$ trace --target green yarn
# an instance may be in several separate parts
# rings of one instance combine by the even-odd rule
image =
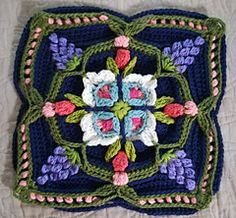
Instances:
[[[123,119],[128,113],[131,108],[128,103],[121,100],[117,102],[116,101],[113,107],[112,106],[111,111],[113,111],[115,115],[119,120],[123,120]]]
[[[70,93],[66,93],[64,96],[68,99],[70,100],[70,102],[74,104],[78,107],[83,107],[87,105],[83,102],[83,101],[81,97],[75,95]]]
[[[76,54],[67,64],[66,66],[68,67],[66,68],[68,71],[72,71],[76,69],[76,67],[78,67],[80,65],[81,61],[82,60],[78,58]]]
[[[116,155],[121,148],[121,144],[119,138],[117,141],[110,145],[109,146],[107,151],[105,155],[105,159],[107,162]]]
[[[167,96],[162,96],[162,97],[157,99],[155,103],[155,109],[159,109],[162,108],[168,104],[172,103],[174,100],[174,98]]]
[[[156,112],[154,112],[154,116],[156,119],[157,120],[161,122],[162,123],[169,124],[167,125],[172,124],[176,121],[170,117],[162,112],[158,111]]]
[[[128,64],[125,68],[123,72],[123,76],[125,77],[130,74],[132,73],[137,61],[137,57],[134,57]]]
[[[114,59],[110,57],[108,57],[106,63],[106,68],[112,72],[116,75],[120,74],[119,73],[119,70]]]
[[[84,110],[78,110],[76,111],[71,114],[67,116],[65,121],[68,123],[79,123],[83,116],[87,114],[88,112]]]
[[[136,151],[134,146],[132,142],[133,141],[126,141],[125,146],[125,151],[127,155],[128,159],[132,160],[130,161],[135,161],[136,157]]]

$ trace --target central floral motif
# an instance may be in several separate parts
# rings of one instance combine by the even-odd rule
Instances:
[[[109,70],[103,70],[97,73],[89,71],[83,79],[84,89],[82,96],[84,103],[91,107],[90,112],[83,117],[80,123],[83,133],[84,131],[83,140],[89,145],[93,146],[101,144],[102,145],[109,145],[122,138],[132,141],[137,140],[141,140],[145,145],[150,146],[155,144],[158,140],[157,135],[155,130],[156,126],[156,121],[154,116],[149,110],[151,106],[155,106],[156,98],[156,93],[155,89],[157,86],[157,80],[153,78],[153,75],[147,75],[143,76],[139,74],[130,74],[125,77],[119,75],[117,76]]]

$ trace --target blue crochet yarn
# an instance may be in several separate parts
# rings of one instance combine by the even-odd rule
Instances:
[[[163,51],[166,58],[169,54],[178,71],[185,74],[193,100],[197,104],[210,95],[209,76],[207,59],[202,58],[208,56],[208,44],[201,41],[198,33],[184,29],[172,28],[148,28],[135,35],[134,39],[154,46]],[[118,75],[116,83],[111,83],[111,99],[99,99],[96,94],[105,83],[99,84],[93,92],[98,109],[89,109],[94,112],[93,125],[97,133],[103,137],[109,137],[121,134],[122,136],[131,137],[138,133],[132,133],[132,123],[131,118],[137,116],[143,118],[143,125],[137,132],[142,132],[146,125],[147,115],[145,111],[149,108],[152,113],[153,108],[146,107],[147,99],[129,99],[129,90],[134,84],[122,84],[121,79]],[[66,65],[71,58],[67,50],[66,57],[64,57],[63,49],[54,46],[48,37],[44,36],[40,44],[34,66],[34,87],[42,97],[46,98],[55,71],[65,69]],[[53,153],[53,149],[57,146],[52,138],[48,124],[42,116],[29,126],[33,168],[32,180],[36,182],[41,173],[41,166],[46,163],[49,155]],[[74,45],[73,55],[76,53],[75,48],[81,48],[84,52],[89,46],[112,39],[116,37],[106,24],[83,26],[79,28],[58,29],[54,31],[58,38],[65,39]],[[66,180],[46,183],[38,186],[38,191],[57,193],[75,193],[92,192],[109,183],[80,171],[75,175]],[[192,192],[186,189],[184,185],[178,184],[159,172],[147,178],[131,182],[127,185],[134,189],[138,195],[151,195],[175,193],[188,193]],[[196,183],[198,184],[203,176],[206,156],[206,136],[195,119],[191,127],[184,149],[192,161],[195,167]],[[146,15],[177,15],[206,20],[207,16],[198,13],[172,9],[163,9],[146,11],[129,17],[113,11],[94,7],[62,7],[60,8],[48,9],[44,11],[56,14],[61,13],[94,12],[106,12],[119,17],[128,22]],[[92,206],[84,208],[61,209],[67,211],[76,212],[96,210],[115,206],[119,206],[151,215],[179,215],[196,213],[196,209],[179,207],[173,208],[145,208],[137,207],[119,198],[114,198],[110,203],[99,206]],[[226,82],[225,41],[223,36],[221,48],[222,91],[216,106],[210,115],[217,129],[218,145],[218,160],[213,185],[213,192],[216,193],[219,189],[223,163],[223,143],[218,122],[217,115],[224,92]],[[16,123],[19,124],[28,107],[28,102],[21,90],[19,71],[24,49],[29,35],[30,20],[24,29],[16,54],[14,73],[14,83],[21,99],[22,105]],[[159,143],[163,144],[174,143],[178,141],[181,135],[181,127],[186,119],[182,117],[175,119],[175,124],[170,126],[157,121],[156,131],[158,136]],[[155,150],[146,146],[140,141],[134,141],[137,154],[136,162],[129,162],[127,172],[150,166],[155,160]],[[164,95],[173,97],[176,103],[183,104],[179,83],[173,78],[160,78],[156,90],[158,98]],[[152,74],[157,70],[155,65],[156,61],[153,57],[131,49],[131,58],[137,56],[137,64],[134,72],[142,75]],[[81,143],[83,133],[78,124],[65,123],[66,117],[57,117],[60,128],[60,132],[63,139]],[[65,93],[73,93],[80,96],[84,88],[81,77],[76,76],[66,78],[63,82],[56,99],[58,101],[65,100]],[[107,149],[101,146],[92,147],[88,146],[86,153],[88,161],[93,165],[112,171],[112,166],[103,160]],[[86,71],[97,72],[106,68],[105,61],[108,57],[115,57],[116,52],[112,50],[92,55],[87,62]],[[122,121],[119,121],[109,109],[118,99],[122,99],[131,105],[135,106]],[[113,131],[105,134],[95,125],[99,119],[112,119],[113,125]],[[17,128],[13,137],[13,163],[16,170],[17,154]],[[145,96],[148,96],[147,89],[140,87]],[[64,43],[62,39],[60,47],[68,49]],[[166,152],[165,148],[160,150],[161,154]],[[182,51],[183,47],[188,48],[192,48]],[[53,43],[59,45],[59,41]]]

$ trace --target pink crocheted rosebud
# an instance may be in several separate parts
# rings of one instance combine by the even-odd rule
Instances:
[[[55,110],[56,114],[57,114],[61,116],[70,114],[75,111],[76,106],[69,101],[65,100],[64,101],[56,102],[55,105]]]
[[[113,176],[113,184],[117,186],[122,186],[127,184],[129,180],[128,178],[128,174],[125,172],[115,172],[115,174]]]
[[[187,101],[184,106],[185,110],[184,111],[185,114],[189,115],[194,116],[198,114],[198,108],[196,104],[192,101]]]
[[[170,117],[171,117],[175,118],[180,116],[183,115],[184,111],[184,107],[180,104],[176,103],[173,103],[169,104],[164,107],[164,111],[163,112]]]
[[[46,102],[42,109],[42,112],[45,117],[50,118],[48,117],[53,117],[55,114],[55,104],[50,102]]]
[[[127,65],[130,60],[130,51],[126,49],[118,49],[117,52],[116,56],[115,61],[119,69],[124,69],[126,65]]]
[[[115,47],[119,47],[128,48],[129,44],[129,38],[123,35],[122,36],[116,37],[114,43]]]
[[[128,158],[125,152],[123,151],[119,151],[115,158],[112,161],[113,167],[115,172],[121,171],[120,172],[126,171],[124,170],[127,168],[128,164]]]

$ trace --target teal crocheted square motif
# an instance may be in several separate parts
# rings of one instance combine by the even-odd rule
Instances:
[[[46,206],[73,212],[94,210],[114,206],[119,206],[151,215],[191,214],[208,206],[213,195],[218,191],[221,177],[223,161],[223,146],[217,116],[225,85],[225,24],[220,20],[197,13],[178,10],[163,9],[147,11],[129,17],[109,10],[90,7],[63,7],[46,10],[35,15],[28,23],[23,32],[16,55],[14,78],[15,85],[22,102],[13,142],[13,160],[17,175],[14,195],[25,203]]]

